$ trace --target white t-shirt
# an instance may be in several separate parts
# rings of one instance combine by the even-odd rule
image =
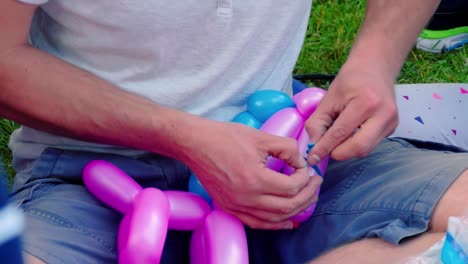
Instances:
[[[94,74],[125,90],[145,97],[157,103],[216,120],[227,121],[245,109],[247,96],[260,89],[290,90],[292,72],[302,45],[310,14],[311,0],[209,0],[205,1],[187,0],[178,1],[168,0],[85,0],[76,1],[61,0],[18,0],[30,4],[42,4],[35,15],[31,26],[30,41],[32,45]],[[12,134],[10,146],[16,158],[36,158],[47,146],[68,149],[83,149],[101,152],[112,152],[127,155],[136,155],[142,152],[119,147],[85,142],[57,136],[23,126]]]

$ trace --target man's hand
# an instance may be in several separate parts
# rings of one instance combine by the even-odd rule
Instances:
[[[318,142],[309,154],[308,161],[313,165],[320,159],[330,154],[333,159],[341,160],[364,156],[371,152],[382,139],[392,133],[398,123],[397,109],[393,92],[393,81],[372,71],[366,72],[357,67],[341,71],[329,88],[328,92],[317,109],[306,124],[306,128],[313,142]]]
[[[296,141],[292,139],[270,135],[243,125],[232,123],[219,123],[210,121],[210,125],[205,127],[204,131],[199,131],[195,151],[190,151],[190,157],[185,161],[197,176],[207,191],[219,207],[238,218],[244,223],[252,228],[269,229],[293,229],[293,224],[288,218],[302,211],[316,201],[315,191],[321,183],[321,177],[310,177],[307,172],[306,163],[303,157],[299,154]],[[289,165],[296,169],[295,173],[289,176],[273,171],[265,166],[268,156],[273,156],[285,161]]]
[[[313,166],[322,158],[330,153],[332,158],[341,160],[365,156],[386,136],[390,134],[396,127],[398,122],[396,106],[393,91],[393,83],[409,51],[414,44],[418,35],[435,10],[440,0],[415,0],[411,1],[401,0],[367,0],[366,17],[348,58],[336,78],[331,85],[326,96],[306,124],[306,129],[316,145],[309,154],[308,160]]]

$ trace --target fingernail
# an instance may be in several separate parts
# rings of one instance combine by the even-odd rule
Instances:
[[[312,157],[318,162],[322,161],[321,160],[319,156],[315,154],[312,154],[311,157]]]

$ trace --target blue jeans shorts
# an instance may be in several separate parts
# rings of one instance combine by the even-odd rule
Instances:
[[[331,161],[323,182],[319,201],[314,215],[295,230],[271,231],[246,229],[249,241],[249,255],[252,263],[304,263],[335,247],[361,239],[377,237],[396,245],[408,238],[425,232],[436,204],[447,189],[468,166],[468,155],[467,151],[444,145],[396,138],[385,140],[366,158],[343,161]],[[81,172],[84,165],[94,159],[108,160],[121,168],[143,185],[167,189],[186,190],[190,170],[178,161],[155,155],[150,155],[132,158],[111,154],[104,154],[53,149],[46,149],[38,160],[32,162],[18,173],[12,198],[25,213],[27,225],[24,241],[25,251],[49,263],[116,263],[116,242],[118,225],[122,217],[119,213],[105,206],[91,195],[82,185]],[[162,263],[189,263],[189,232],[169,231],[164,250]]]

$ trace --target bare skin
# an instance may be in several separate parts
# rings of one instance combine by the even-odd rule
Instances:
[[[423,252],[433,245],[444,236],[447,229],[448,219],[449,216],[461,216],[468,206],[468,195],[466,191],[468,187],[468,171],[466,170],[453,184],[440,200],[433,213],[430,223],[429,230],[425,233],[412,239],[407,241],[400,246],[396,246],[379,239],[366,239],[346,245],[331,251],[319,258],[309,263],[312,264],[324,264],[328,263],[341,264],[362,264],[380,263],[383,264],[393,264],[402,263],[410,257],[414,257]]]
[[[327,94],[306,124],[307,131],[316,145],[309,154],[308,161],[313,165],[320,159],[330,154],[335,160],[343,160],[358,157],[363,157],[370,153],[381,140],[393,132],[398,123],[398,117],[394,94],[394,81],[409,51],[414,44],[418,35],[437,7],[439,0],[394,1],[380,0],[368,0],[367,4],[366,17],[348,58],[334,81],[330,86]]]
[[[0,45],[0,115],[31,127],[77,139],[127,146],[150,151],[182,160],[197,174],[207,190],[220,207],[237,217],[251,227],[266,229],[287,229],[292,227],[289,217],[301,211],[317,199],[313,195],[320,182],[318,177],[309,178],[305,169],[306,165],[300,157],[294,141],[270,135],[235,124],[215,122],[158,105],[141,97],[127,93],[95,76],[27,45],[27,36],[34,7],[9,0],[2,2],[0,10],[0,30],[2,38]],[[364,156],[372,150],[382,138],[391,133],[397,124],[395,103],[393,96],[393,82],[414,40],[438,4],[437,0],[398,1],[370,0],[365,23],[349,57],[319,108],[306,125],[309,133],[317,144],[309,156],[309,162],[313,164],[328,154],[337,159],[344,159]],[[264,167],[267,155],[279,157],[298,170],[290,177],[285,177]],[[443,218],[436,209],[432,222],[442,222]],[[121,131],[133,131],[122,137]],[[229,156],[225,153],[226,147],[231,150]],[[34,257],[26,256],[34,264]],[[191,131],[200,131],[195,136]],[[354,135],[355,128],[361,129]],[[223,140],[227,135],[231,140]],[[158,138],[151,142],[148,138]]]
[[[430,222],[429,230],[425,233],[398,246],[386,242],[380,239],[366,239],[337,248],[310,262],[310,264],[372,264],[376,263],[387,264],[401,264],[410,257],[420,254],[433,245],[444,236],[447,229],[448,217],[453,216],[462,215],[468,206],[468,195],[466,191],[468,188],[468,171],[466,170],[454,183],[448,191],[444,195],[436,207]],[[28,254],[27,254],[26,263],[37,264],[45,263],[40,260]]]
[[[186,113],[158,105],[142,97],[128,93],[93,75],[28,45],[27,40],[31,18],[36,7],[11,0],[1,2],[0,15],[0,30],[1,34],[0,51],[0,115],[30,127],[53,133],[83,140],[121,145],[151,151],[181,160],[195,172],[211,196],[222,209],[236,216],[246,224],[252,227],[266,229],[285,229],[294,227],[288,218],[303,210],[316,200],[314,193],[321,182],[320,177],[309,177],[306,170],[306,162],[300,157],[295,140],[270,135],[239,124],[216,122]],[[269,169],[265,166],[268,155],[275,156],[284,160],[297,170],[290,178]],[[122,133],[122,131],[132,131],[132,133]]]

